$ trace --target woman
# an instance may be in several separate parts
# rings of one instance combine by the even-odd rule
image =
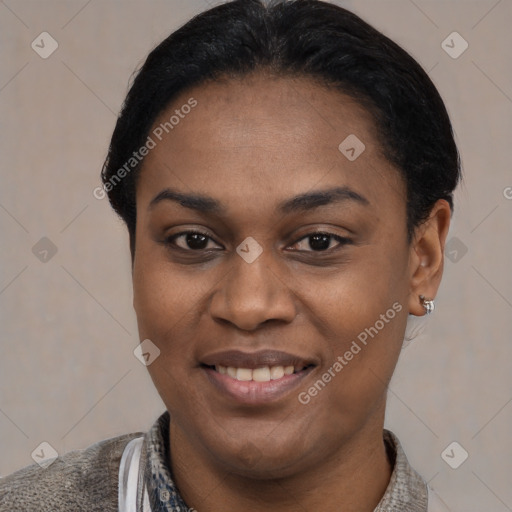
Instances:
[[[237,0],[206,11],[169,36],[148,57],[130,89],[115,128],[103,172],[103,187],[94,194],[108,194],[112,206],[128,226],[132,259],[134,299],[143,358],[167,410],[146,434],[134,433],[99,442],[85,450],[64,455],[43,470],[33,465],[1,480],[0,510],[85,510],[220,511],[249,510],[398,511],[445,510],[420,475],[411,468],[396,436],[383,428],[387,387],[399,356],[409,315],[422,316],[431,312],[443,272],[443,250],[453,207],[452,194],[460,177],[460,162],[447,112],[437,90],[417,62],[393,42],[344,8],[314,0],[275,2],[267,6],[258,0]]]

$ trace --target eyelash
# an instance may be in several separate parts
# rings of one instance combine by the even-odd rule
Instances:
[[[322,254],[328,254],[344,246],[352,243],[352,240],[346,237],[323,231],[315,231],[305,235],[291,245],[296,245],[297,243],[315,235],[324,235],[334,239],[340,244],[333,248],[317,251],[312,250],[302,251],[296,251],[298,252],[302,252]],[[193,253],[200,253],[208,250],[206,249],[185,249],[182,247],[176,246],[175,241],[179,237],[190,234],[196,234],[201,235],[210,240],[215,241],[208,234],[200,231],[190,230],[175,234],[169,237],[164,241],[164,245],[168,246],[172,249],[180,250]]]

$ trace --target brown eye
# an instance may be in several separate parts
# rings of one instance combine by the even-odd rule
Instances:
[[[187,231],[172,236],[167,239],[166,243],[174,245],[181,249],[195,251],[199,251],[207,249],[213,247],[208,247],[208,241],[213,241],[210,236],[205,233],[197,231]],[[181,239],[181,244],[176,242]]]
[[[331,244],[333,240],[337,241],[338,245],[335,249],[353,242],[348,238],[330,233],[317,232],[312,234],[307,235],[299,240],[295,245],[299,245],[304,241],[308,241],[303,244],[303,248],[299,248],[298,250],[309,252],[324,252],[332,249]],[[311,251],[307,249],[308,247],[312,250]]]

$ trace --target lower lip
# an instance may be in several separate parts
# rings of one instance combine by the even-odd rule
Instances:
[[[225,395],[242,404],[253,405],[260,405],[270,403],[282,398],[298,387],[306,377],[310,374],[314,367],[309,367],[299,372],[289,375],[285,375],[279,379],[272,380],[264,382],[250,381],[239,381],[230,377],[226,374],[221,374],[211,368],[202,367],[202,369],[211,383]]]

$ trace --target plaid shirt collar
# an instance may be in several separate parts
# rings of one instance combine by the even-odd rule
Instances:
[[[168,462],[169,444],[169,426],[170,416],[167,410],[157,420],[146,435],[147,457],[145,476],[152,512],[193,512],[195,509],[189,509],[181,497],[172,479],[170,467]],[[397,512],[401,511],[414,512],[427,512],[427,485],[421,477],[410,465],[397,437],[390,431],[384,429],[383,434],[389,458],[394,462],[394,468],[386,492],[373,512]]]

